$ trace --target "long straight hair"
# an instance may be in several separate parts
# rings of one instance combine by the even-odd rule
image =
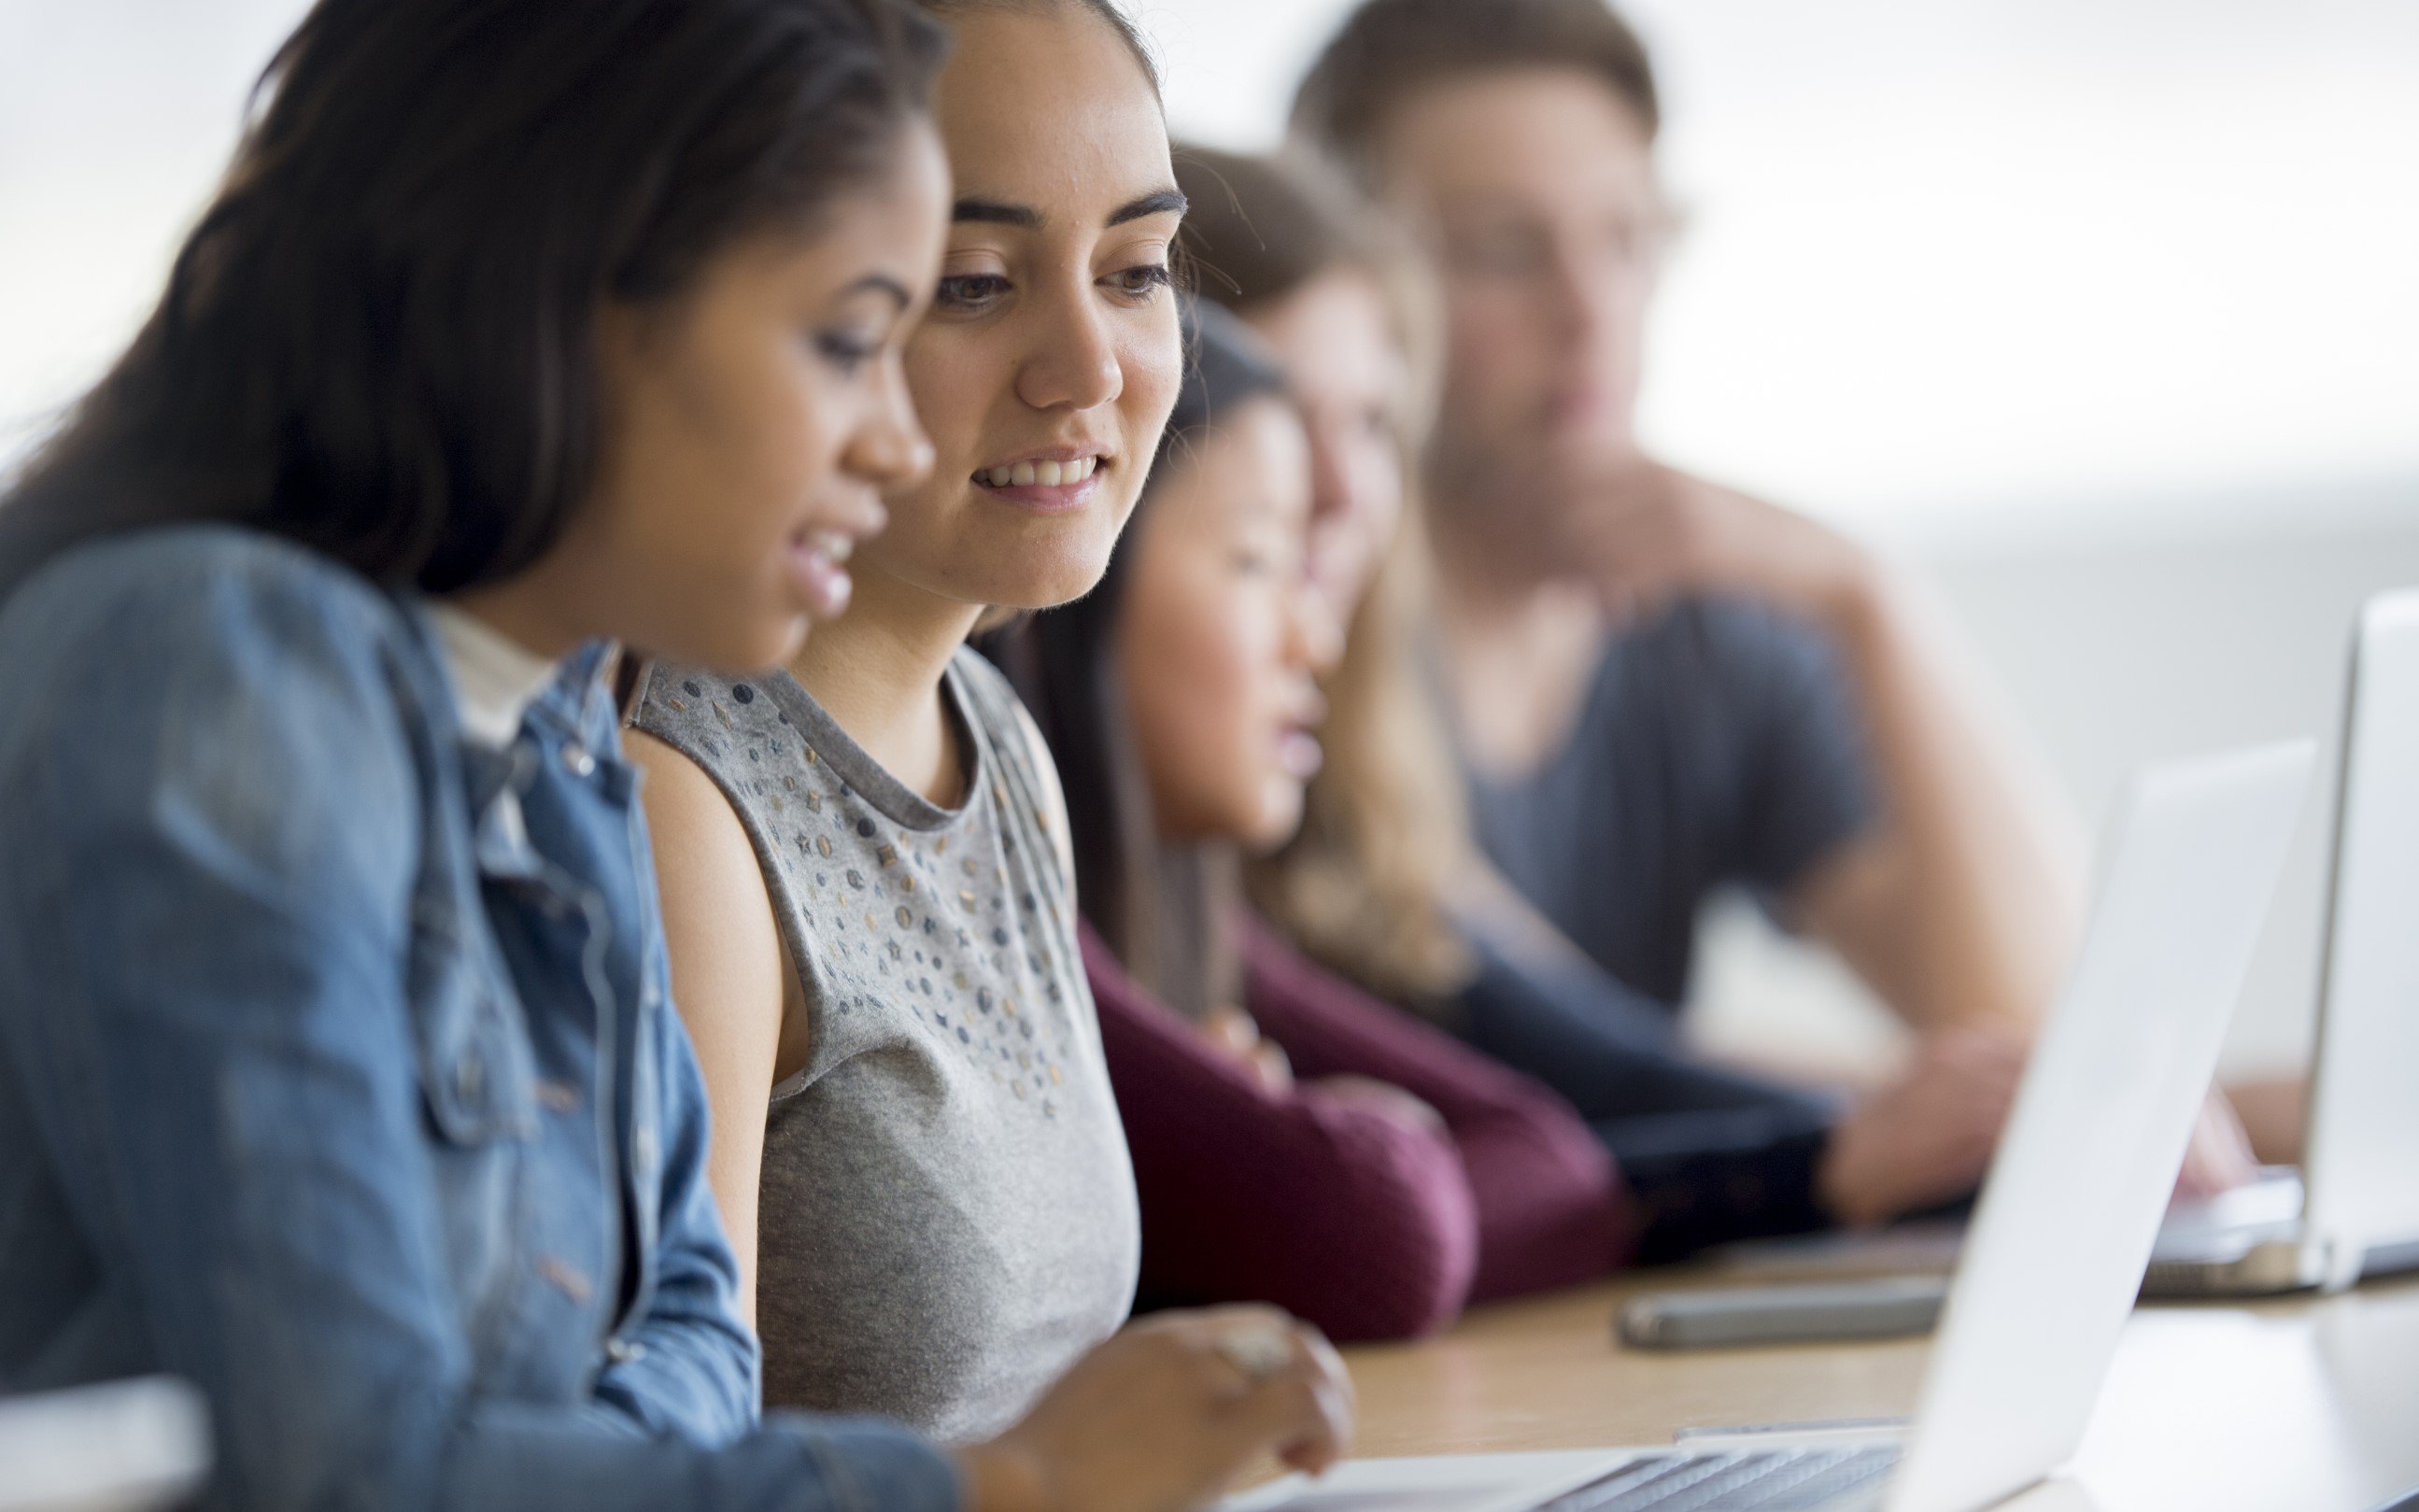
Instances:
[[[1259,158],[1187,147],[1177,153],[1179,182],[1193,203],[1184,229],[1203,293],[1251,317],[1325,276],[1343,271],[1367,279],[1382,295],[1410,376],[1392,416],[1406,490],[1401,526],[1371,585],[1349,617],[1344,659],[1325,680],[1330,714],[1323,735],[1328,758],[1307,792],[1302,827],[1286,847],[1245,867],[1245,885],[1253,903],[1301,949],[1326,966],[1390,1000],[1434,1013],[1468,980],[1475,963],[1447,906],[1480,870],[1448,733],[1417,662],[1430,591],[1417,488],[1419,453],[1435,400],[1440,321],[1434,291],[1407,241],[1333,169],[1299,153]]]
[[[1165,478],[1239,404],[1285,394],[1283,378],[1249,331],[1223,309],[1186,303],[1187,372],[1135,512],[1099,585],[1081,600],[1025,617],[981,640],[978,646],[1009,674],[1049,746],[1067,795],[1079,903],[1084,916],[1138,983],[1181,1014],[1196,1018],[1239,997],[1241,976],[1226,926],[1240,901],[1235,847],[1224,843],[1175,844],[1162,841],[1120,679],[1117,629],[1130,583],[1132,555]]]
[[[445,593],[515,575],[547,552],[593,488],[604,425],[594,331],[605,304],[674,298],[716,252],[752,233],[813,229],[831,196],[892,162],[901,126],[922,108],[944,43],[931,20],[887,0],[320,0],[266,69],[234,164],[175,260],[162,300],[116,366],[80,403],[0,503],[0,595],[57,552],[103,534],[177,521],[238,522],[298,540],[385,584]]]

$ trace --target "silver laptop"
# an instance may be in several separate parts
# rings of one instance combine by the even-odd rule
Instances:
[[[2419,1063],[2419,589],[2370,599],[2360,617],[2352,649],[2303,1167],[2229,1196],[2240,1216],[2222,1204],[2170,1224],[2153,1257],[2144,1290],[2162,1295],[2241,1295],[2349,1285],[2364,1276],[2419,1268],[2419,1100],[2411,1094],[2411,1072]]]
[[[1350,1461],[1317,1482],[1292,1476],[1222,1505],[1232,1512],[1641,1512],[1686,1507],[1692,1512],[1975,1512],[2049,1476],[2078,1446],[2127,1318],[2298,818],[2314,755],[2307,741],[2152,767],[2134,778],[2108,833],[2093,919],[2078,961],[2033,1053],[1969,1234],[1912,1427],[1902,1439],[1759,1436],[1745,1443],[1692,1438],[1685,1445]]]

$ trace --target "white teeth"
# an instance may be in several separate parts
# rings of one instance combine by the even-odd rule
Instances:
[[[855,541],[845,533],[834,531],[824,530],[811,532],[809,536],[809,546],[835,564],[843,564],[850,559]]]
[[[1024,462],[977,471],[974,478],[994,487],[1039,486],[1071,486],[1086,480],[1096,472],[1100,459],[1096,456],[1086,456],[1062,463],[1054,461]]]

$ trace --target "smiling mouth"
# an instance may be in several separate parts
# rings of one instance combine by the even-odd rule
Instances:
[[[1096,455],[1081,457],[1067,461],[1025,461],[976,471],[973,476],[974,482],[994,488],[1037,486],[1053,487],[1079,484],[1092,477],[1104,459]]]

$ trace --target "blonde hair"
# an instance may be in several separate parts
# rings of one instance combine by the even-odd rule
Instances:
[[[1468,943],[1447,906],[1478,868],[1463,789],[1441,717],[1417,665],[1420,618],[1427,602],[1425,545],[1418,509],[1407,507],[1401,530],[1351,621],[1345,656],[1326,685],[1331,713],[1323,733],[1328,760],[1307,792],[1302,826],[1287,846],[1245,870],[1246,894],[1266,917],[1312,957],[1392,1001],[1433,1014],[1467,982],[1474,965]]]

